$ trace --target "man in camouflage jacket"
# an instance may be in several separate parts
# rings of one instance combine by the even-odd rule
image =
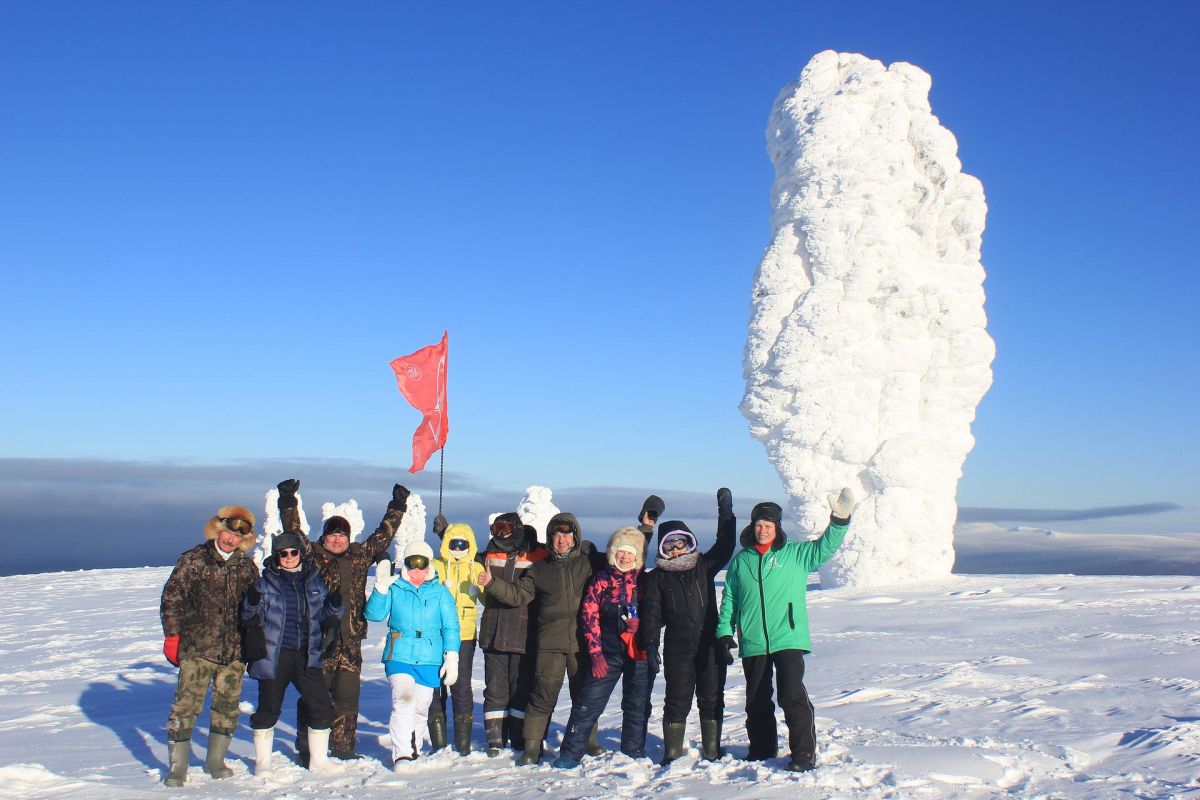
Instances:
[[[213,686],[208,750],[204,770],[216,779],[233,774],[223,761],[237,724],[244,668],[237,612],[243,595],[258,576],[257,566],[247,555],[255,544],[254,515],[241,506],[224,506],[204,525],[205,541],[182,554],[163,589],[159,614],[164,634],[164,656],[180,670],[168,724],[169,766],[165,784],[178,787],[186,781],[193,725],[202,710],[208,687]]]
[[[350,525],[344,517],[334,515],[325,521],[320,538],[315,543],[305,539],[309,557],[313,559],[331,592],[340,590],[346,609],[337,628],[326,631],[323,666],[324,677],[332,697],[334,712],[329,755],[343,759],[361,758],[355,751],[361,680],[362,651],[361,643],[367,634],[368,626],[364,614],[366,580],[371,566],[383,556],[392,543],[406,511],[409,490],[396,483],[387,510],[376,531],[363,542],[350,542]],[[299,479],[289,479],[278,484],[279,494],[278,506],[284,531],[303,535],[296,493],[299,487]],[[303,762],[307,756],[307,720],[301,703],[297,711],[297,749]]]

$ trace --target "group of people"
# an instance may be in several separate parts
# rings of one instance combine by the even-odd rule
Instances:
[[[741,535],[742,550],[734,557],[736,524],[730,490],[718,490],[716,542],[703,553],[697,537],[682,520],[658,521],[666,507],[660,497],[649,495],[637,517],[638,525],[618,528],[601,551],[583,537],[578,518],[559,512],[547,523],[544,546],[516,513],[499,514],[490,524],[487,544],[481,551],[469,524],[437,518],[438,557],[424,540],[407,544],[395,568],[386,557],[407,507],[408,490],[397,483],[379,528],[363,542],[350,542],[350,524],[340,516],[329,517],[315,542],[303,535],[296,494],[299,480],[278,484],[282,534],[276,535],[261,574],[249,554],[256,540],[254,515],[240,506],[225,506],[204,526],[205,542],[182,554],[163,591],[161,608],[165,655],[180,671],[168,725],[168,786],[186,782],[193,726],[212,686],[211,722],[204,771],[216,779],[233,774],[224,760],[237,724],[242,681],[246,670],[258,683],[258,705],[252,717],[256,775],[270,775],[274,733],[288,684],[298,689],[296,749],[303,764],[317,773],[337,773],[344,768],[330,759],[355,760],[362,656],[368,621],[387,623],[382,659],[392,698],[388,729],[393,766],[417,759],[426,729],[434,751],[450,745],[447,711],[452,710],[454,750],[470,754],[475,711],[471,680],[477,648],[484,654],[483,730],[489,757],[511,747],[519,765],[538,764],[564,679],[571,699],[570,714],[553,767],[570,768],[603,751],[597,741],[597,723],[618,681],[622,687],[620,752],[644,758],[654,679],[661,668],[665,678],[662,764],[684,756],[686,720],[694,701],[699,712],[702,757],[720,760],[726,674],[739,647],[746,680],[746,727],[751,761],[778,755],[774,690],[785,716],[791,753],[786,769],[802,772],[816,767],[815,715],[803,682],[804,656],[810,649],[805,598],[808,573],[830,558],[845,536],[854,502],[849,489],[830,499],[830,524],[815,541],[788,542],[782,528],[782,508],[775,503],[758,503]],[[724,593],[718,605],[714,578],[728,564]],[[656,558],[653,570],[645,567],[653,539]],[[376,578],[368,596],[366,585],[373,564]]]

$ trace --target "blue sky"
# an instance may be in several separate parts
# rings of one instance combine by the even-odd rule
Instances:
[[[1067,510],[1171,502],[1181,511],[1077,524],[1080,529],[1198,530],[1196,217],[1198,89],[1193,56],[1200,23],[1197,3],[388,3],[68,2],[8,0],[0,15],[0,255],[8,330],[0,345],[8,389],[0,394],[0,455],[11,484],[4,504],[21,504],[20,487],[87,493],[78,464],[109,465],[89,480],[138,486],[128,464],[155,465],[163,476],[182,466],[363,464],[406,479],[416,415],[398,394],[387,361],[451,334],[449,484],[517,496],[529,484],[705,494],[728,484],[738,497],[780,497],[780,483],[737,409],[751,279],[769,235],[770,168],[762,135],[773,99],[816,52],[829,48],[914,63],[933,75],[932,110],[958,138],[964,170],[982,179],[990,209],[983,247],[990,335],[996,340],[995,383],[981,404],[959,494],[960,506]],[[427,494],[435,473],[410,479]]]

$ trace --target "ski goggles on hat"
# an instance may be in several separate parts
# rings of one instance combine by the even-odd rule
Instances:
[[[514,526],[512,522],[508,520],[497,520],[491,524],[491,530],[494,534],[502,537],[507,536],[512,534],[514,530]]]
[[[554,525],[552,533],[559,534],[574,535],[575,531],[573,526],[568,522],[561,522]]]
[[[301,556],[301,550],[294,548],[286,548],[276,551],[276,554],[280,557],[288,558]]]
[[[427,568],[429,564],[429,557],[420,554],[407,556],[404,560],[405,567],[412,570],[422,570]]]
[[[251,531],[253,527],[249,521],[241,518],[219,518],[219,522],[225,526],[228,530],[239,533],[247,533]]]
[[[469,544],[467,540],[458,538],[449,540],[448,549],[452,551],[465,551],[469,549]]]

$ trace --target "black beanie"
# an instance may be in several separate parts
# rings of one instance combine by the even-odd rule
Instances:
[[[349,537],[351,536],[351,529],[349,521],[345,518],[341,516],[336,515],[328,518],[324,523],[322,533],[320,538],[322,539],[327,535],[331,533],[339,533]]]
[[[274,555],[283,549],[292,548],[299,549],[303,553],[304,543],[302,537],[297,533],[289,531],[275,536],[272,542],[272,555]]]

